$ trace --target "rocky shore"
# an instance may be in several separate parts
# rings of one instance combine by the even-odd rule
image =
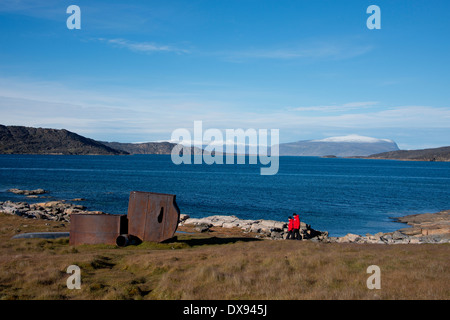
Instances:
[[[450,243],[450,210],[435,213],[419,214],[406,216],[394,219],[397,221],[408,224],[410,228],[403,228],[394,232],[359,235],[350,233],[342,237],[330,237],[327,231],[318,231],[302,221],[300,230],[303,240],[317,242],[332,243],[409,244],[432,243]],[[248,220],[240,219],[235,216],[216,215],[202,218],[192,218],[188,215],[181,213],[179,226],[193,226],[197,232],[208,232],[213,227],[226,229],[237,228],[244,233],[253,235],[257,238],[279,240],[285,239],[287,235],[287,223],[273,220]],[[70,223],[70,214],[105,214],[104,212],[88,210],[85,206],[71,203],[65,200],[57,200],[38,203],[16,202],[8,201],[0,202],[0,212],[32,219],[43,219]],[[46,193],[43,189],[31,190],[10,189],[9,191],[18,194],[29,195]],[[84,199],[74,199],[70,201],[78,201]]]
[[[404,228],[393,232],[385,233],[380,232],[373,235],[369,234],[363,235],[352,234],[350,233],[342,237],[329,237],[328,232],[315,230],[309,225],[302,222],[300,230],[303,240],[328,243],[391,244],[409,244],[432,243],[450,243],[450,210],[439,212],[440,213],[407,216],[396,219],[399,222],[404,222],[410,224],[413,228]],[[246,233],[251,232],[257,234],[257,237],[269,239],[280,240],[285,239],[287,234],[287,224],[283,222],[270,220],[243,220],[233,216],[223,216],[217,215],[199,219],[195,218],[191,218],[187,215],[181,215],[180,221],[180,225],[194,225],[197,231],[202,232],[208,231],[211,227],[234,228],[239,228]]]
[[[8,201],[0,202],[0,212],[8,214],[20,216],[24,218],[48,220],[66,222],[70,222],[70,215],[79,213],[86,214],[106,214],[101,211],[94,211],[88,210],[84,205],[70,203],[65,200],[58,200],[56,201],[50,201],[38,203],[16,202]],[[80,201],[84,199],[74,199],[70,201]],[[19,193],[23,195],[27,193]]]
[[[253,233],[256,237],[277,240],[285,239],[287,234],[287,223],[273,220],[262,220],[264,219],[250,220],[240,219],[235,216],[217,215],[201,218],[192,218],[188,215],[181,213],[179,226],[190,225],[195,226],[195,230],[199,232],[207,232],[211,227],[232,228],[237,228],[246,233]],[[301,221],[301,229],[304,239],[313,239],[322,240],[328,238],[328,232],[319,231],[314,229],[309,225]]]

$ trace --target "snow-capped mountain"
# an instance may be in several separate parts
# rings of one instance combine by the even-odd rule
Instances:
[[[387,139],[379,139],[365,136],[355,135],[357,134],[353,134],[351,135],[343,136],[331,137],[319,140],[311,140],[309,141],[316,142],[352,142],[367,143],[371,143],[384,142],[395,143],[391,140]]]
[[[387,139],[380,139],[352,134],[352,135],[333,137],[317,140],[307,140],[289,143],[284,143],[279,145],[279,151],[280,155],[299,156],[326,156],[331,155],[339,157],[368,156],[377,153],[400,150],[394,141]]]

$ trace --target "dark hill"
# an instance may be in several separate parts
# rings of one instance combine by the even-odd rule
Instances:
[[[403,150],[387,152],[371,155],[365,158],[374,159],[385,159],[404,160],[427,161],[450,161],[450,146],[445,147],[435,148],[416,150]]]
[[[66,130],[27,127],[21,126],[8,126],[0,125],[0,154],[56,154],[79,155],[111,155],[128,154],[120,150],[116,150],[92,139],[87,138]]]
[[[166,142],[158,142],[136,143],[130,143],[108,142],[101,142],[105,145],[111,148],[129,153],[130,154],[171,154],[172,149],[177,144]]]

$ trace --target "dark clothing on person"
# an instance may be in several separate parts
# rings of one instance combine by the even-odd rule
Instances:
[[[300,229],[300,225],[301,225],[299,216],[295,214],[294,213],[293,234],[294,239],[299,240],[301,240]]]
[[[294,228],[294,220],[291,218],[289,218],[288,229],[288,231],[286,239],[295,239],[294,236],[293,232]]]

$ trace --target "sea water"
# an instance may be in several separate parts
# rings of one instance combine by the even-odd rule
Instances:
[[[215,215],[234,215],[242,219],[267,219],[285,221],[294,212],[300,215],[301,220],[309,224],[315,229],[329,232],[331,236],[340,236],[350,233],[362,234],[393,231],[406,226],[393,221],[392,217],[450,209],[450,162],[425,162],[307,157],[280,157],[280,167],[278,173],[272,176],[260,175],[260,165],[201,164],[181,165],[173,164],[169,155],[91,156],[27,155],[0,155],[0,201],[8,200],[34,202],[62,199],[84,198],[83,204],[90,210],[97,210],[115,214],[127,214],[129,191],[143,191],[174,194],[181,213],[188,214],[192,217],[201,217]],[[8,188],[31,189],[42,188],[48,190],[47,199],[33,199],[7,192]]]

